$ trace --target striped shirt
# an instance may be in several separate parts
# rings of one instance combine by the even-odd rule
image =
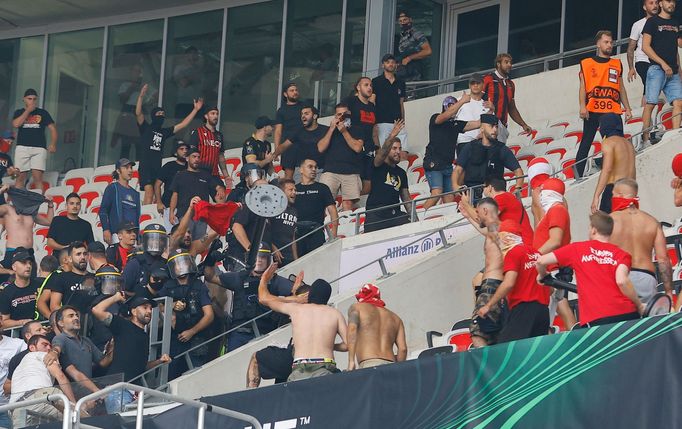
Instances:
[[[508,121],[509,107],[511,102],[514,98],[515,90],[515,85],[511,79],[501,77],[495,72],[486,75],[483,79],[483,90],[487,96],[487,100],[493,104],[495,110],[495,114],[503,125],[507,126]]]
[[[204,125],[192,131],[190,138],[190,145],[198,147],[200,155],[200,168],[211,172],[213,176],[219,176],[218,164],[219,158],[224,149],[224,139],[222,133],[218,131],[212,131]]]

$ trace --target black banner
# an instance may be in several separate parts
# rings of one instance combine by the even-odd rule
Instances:
[[[682,354],[682,315],[674,314],[513,342],[466,352],[428,358],[218,396],[203,398],[205,402],[256,416],[266,429],[311,428],[525,428],[669,428],[682,427],[679,411],[682,395],[680,358]],[[196,427],[196,410],[182,406],[153,417],[153,424],[144,427],[183,428]],[[207,412],[206,427],[245,429],[248,425]],[[243,377],[236,369],[226,377]]]

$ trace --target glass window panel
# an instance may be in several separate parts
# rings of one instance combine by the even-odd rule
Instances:
[[[50,35],[48,42],[48,61],[46,83],[45,105],[57,124],[59,133],[58,151],[48,157],[47,170],[65,171],[68,169],[94,165],[94,154],[96,135],[102,59],[103,39],[104,30],[100,28]]]
[[[135,147],[139,140],[139,132],[136,124],[134,112],[136,100],[142,84],[146,83],[150,86],[144,101],[144,110],[148,112],[157,105],[159,88],[163,27],[163,19],[109,27],[103,107],[102,127],[98,165],[114,163],[118,158],[125,157],[135,160],[137,155]]]
[[[11,124],[12,115],[16,109],[25,107],[22,100],[24,91],[28,88],[33,88],[40,92],[42,78],[43,60],[44,36],[34,36],[23,38],[0,41],[0,134],[7,132],[16,133]],[[42,94],[39,94],[38,105],[43,107]]]
[[[283,84],[294,81],[298,87],[301,100],[311,100],[315,99],[316,82],[319,86],[317,90],[320,112],[329,112],[336,103],[337,97],[338,65],[340,45],[342,6],[342,0],[313,1],[309,0],[289,0],[288,5],[286,44],[285,50]]]
[[[261,115],[274,116],[279,89],[278,85],[282,28],[283,0],[277,0],[228,9],[227,33],[221,118],[221,127],[228,147],[240,147],[245,139],[253,132],[253,125],[256,118]]]
[[[455,72],[456,76],[491,68],[497,52],[498,42],[498,25],[483,26],[479,23],[499,23],[499,4],[471,11],[459,13],[457,17],[457,30]]]
[[[594,37],[598,30],[610,30],[617,39],[619,0],[603,0],[599,1],[589,0],[567,0],[566,4],[564,46],[564,51],[569,51],[594,45]],[[587,53],[564,60],[563,65],[566,66],[576,64],[583,58],[593,55],[593,53]]]
[[[512,56],[515,63],[534,59],[558,53],[560,49],[562,0],[511,0],[509,26],[508,51]],[[513,75],[517,77],[538,73],[544,70],[543,64],[542,65],[519,68],[515,67]]]
[[[422,71],[422,80],[434,80],[439,78],[440,55],[442,20],[443,4],[447,2],[427,0],[398,0],[396,12],[405,11],[411,16],[413,23],[413,27],[423,33],[429,42],[432,49],[432,55],[426,59],[424,59]],[[397,23],[397,15],[396,17],[396,29],[394,45],[394,54],[398,54],[398,47],[400,36],[400,27]]]
[[[358,78],[364,74],[372,77],[376,75],[378,71],[363,71],[364,51],[364,44],[366,20],[366,0],[348,0],[346,13],[344,53],[343,58],[343,73],[341,93],[342,97],[351,93],[354,89],[353,85]],[[333,112],[322,112],[330,114]]]
[[[223,9],[208,12],[170,18],[168,22],[167,51],[163,104],[168,118],[166,125],[175,124],[183,120],[193,109],[193,99],[203,97],[206,106],[216,106],[218,98],[218,86],[219,82]],[[187,138],[190,131],[201,123],[201,118],[197,117],[188,128],[177,137]],[[174,149],[172,144],[166,144],[164,150],[165,156],[170,156]]]

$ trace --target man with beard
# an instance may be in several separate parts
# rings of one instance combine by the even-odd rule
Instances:
[[[270,233],[272,240],[274,258],[279,266],[284,266],[298,258],[296,238],[297,210],[295,206],[296,192],[295,181],[288,179],[280,179],[278,185],[287,197],[288,203],[287,207],[284,212],[270,220]]]
[[[380,144],[376,135],[376,124],[375,105],[370,100],[373,94],[372,83],[371,79],[367,77],[362,77],[357,80],[355,87],[355,96],[349,98],[347,101],[351,114],[351,124],[361,129],[364,146],[363,150],[364,154],[364,166],[361,176],[363,183],[362,195],[368,194],[371,188],[371,178],[373,167],[372,163],[375,153]]]
[[[169,215],[170,200],[172,195],[170,187],[176,173],[187,169],[187,157],[189,149],[189,144],[182,140],[176,140],[176,145],[175,160],[170,161],[163,165],[159,177],[155,180],[154,189],[158,213],[162,215],[167,228],[170,228]],[[162,192],[163,185],[163,194]]]
[[[88,254],[88,250],[84,242],[75,242],[70,244],[69,249],[69,259],[71,263],[71,272],[65,271],[51,277],[45,287],[46,289],[50,290],[50,311],[58,310],[63,305],[71,305],[77,308],[81,311],[87,311],[87,306],[90,300],[82,290],[83,282],[87,274]]]
[[[299,92],[296,83],[288,83],[284,88],[282,92],[283,103],[276,113],[274,135],[275,150],[281,152],[279,148],[281,144],[296,134],[301,127],[301,110],[303,105],[299,100]],[[294,151],[289,150],[282,153],[280,164],[284,169],[286,178],[292,179],[294,172],[296,161],[296,157]]]
[[[203,99],[194,100],[194,106],[192,111],[179,123],[172,127],[162,127],[165,119],[165,109],[156,106],[151,112],[151,124],[146,122],[142,108],[143,101],[149,85],[145,84],[142,88],[137,100],[135,113],[141,137],[140,146],[139,187],[144,190],[143,204],[149,204],[153,202],[155,182],[160,176],[162,154],[164,141],[179,132],[188,126],[198,112],[203,106]]]
[[[325,211],[332,221],[330,226],[331,232],[331,237],[336,237],[338,226],[338,213],[334,199],[327,185],[315,181],[318,171],[317,164],[314,159],[303,159],[300,164],[301,182],[296,185],[296,194],[295,205],[298,217],[297,233],[300,238],[324,225]],[[325,235],[323,230],[319,230],[297,242],[297,248],[300,257],[321,246],[325,243]]]
[[[324,168],[324,157],[319,151],[316,144],[323,138],[330,127],[318,123],[319,111],[313,106],[306,106],[301,109],[300,118],[302,126],[295,135],[292,136],[279,146],[274,155],[275,158],[285,151],[293,151],[295,155],[296,165],[300,165],[301,161],[307,159],[311,159],[316,161],[318,168],[318,173],[321,174]]]
[[[154,301],[140,297],[133,297],[125,303],[125,307],[129,310],[130,318],[128,319],[115,315],[106,310],[113,305],[124,302],[126,298],[124,293],[117,293],[103,300],[92,308],[92,314],[106,325],[112,332],[115,345],[113,353],[112,361],[108,368],[107,375],[123,374],[125,382],[154,367],[171,361],[171,357],[165,354],[155,361],[148,361],[149,345],[149,336],[144,328],[151,322],[152,309],[157,306]],[[116,413],[122,411],[124,406],[134,400],[133,393],[125,389],[121,389],[113,392],[104,399],[108,413]]]
[[[397,165],[400,161],[401,147],[401,140],[397,137],[404,125],[402,121],[397,121],[389,136],[377,153],[373,161],[373,169],[371,177],[371,191],[368,197],[366,206],[367,210],[366,219],[364,225],[364,232],[370,232],[401,225],[411,222],[409,216],[401,210],[401,206],[395,206],[379,210],[379,207],[394,205],[402,200],[405,204],[411,200],[408,185],[407,173]],[[405,205],[407,212],[411,212],[412,202]]]
[[[226,165],[224,154],[224,138],[221,132],[216,129],[219,119],[219,111],[217,107],[209,107],[205,112],[203,117],[204,125],[192,131],[190,138],[190,146],[198,149],[200,156],[199,168],[206,171],[211,175],[219,179],[219,169],[226,181],[226,187],[231,188],[230,177]]]
[[[377,141],[378,145],[382,144],[388,136],[395,122],[401,119],[405,121],[405,114],[404,103],[406,96],[406,90],[405,81],[400,77],[396,75],[398,64],[395,57],[391,54],[385,54],[382,59],[383,73],[373,79],[371,83],[373,94],[371,100],[375,105],[376,115]],[[399,137],[402,145],[403,151],[407,152],[407,132],[403,129]],[[401,157],[406,160],[406,153],[402,153]]]
[[[274,122],[266,116],[261,116],[256,119],[254,126],[256,130],[244,143],[242,147],[242,163],[245,165],[251,163],[256,164],[259,168],[263,170],[268,174],[274,174],[274,168],[272,162],[274,158],[271,145],[267,139],[272,136]]]
[[[12,257],[12,269],[15,273],[13,282],[6,285],[0,293],[0,306],[1,322],[3,329],[9,329],[14,327],[21,326],[33,319],[35,316],[36,295],[40,282],[36,279],[31,279],[32,264],[33,264],[31,256],[27,250],[19,247]]]

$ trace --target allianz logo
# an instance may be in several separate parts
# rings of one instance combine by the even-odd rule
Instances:
[[[401,246],[396,246],[388,248],[386,254],[386,259],[388,259],[406,256],[414,255],[432,250],[440,246],[442,241],[440,237],[432,238],[428,237],[420,242],[409,245]]]

